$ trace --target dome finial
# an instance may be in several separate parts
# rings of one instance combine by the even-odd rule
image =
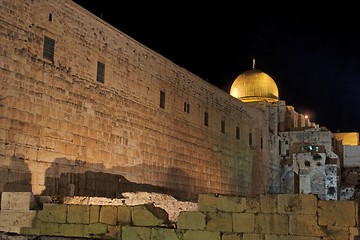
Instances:
[[[255,57],[253,60],[253,69],[255,69]]]

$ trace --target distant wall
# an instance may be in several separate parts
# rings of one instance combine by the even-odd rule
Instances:
[[[344,145],[343,148],[343,166],[346,168],[356,167],[360,167],[360,146],[356,146]]]
[[[265,193],[269,187],[269,169],[268,118],[264,112],[245,104],[148,48],[98,18],[69,0],[32,1],[22,0],[2,0],[0,11],[0,82],[0,191],[31,191],[36,194],[104,196],[113,197],[122,190],[119,184],[122,180],[132,183],[158,187],[163,191],[173,191],[185,198],[196,198],[196,194],[206,192],[248,194]],[[53,61],[44,58],[44,37],[55,40]],[[98,61],[105,65],[104,83],[96,81]],[[164,108],[160,107],[160,91],[165,93]],[[237,126],[239,130],[239,137],[235,138]],[[208,119],[207,127],[204,118],[207,113]]]
[[[353,201],[330,201],[318,200],[314,195],[296,194],[262,195],[255,198],[247,198],[222,195],[206,194],[199,195],[198,204],[198,211],[181,211],[176,223],[170,223],[164,210],[151,205],[125,206],[44,204],[42,210],[29,210],[32,206],[31,194],[27,193],[3,193],[0,216],[0,231],[5,232],[20,233],[24,235],[42,236],[40,235],[110,239],[135,240],[192,240],[196,239],[219,240],[248,240],[275,239],[318,240],[322,239],[353,240],[358,234],[358,204]]]

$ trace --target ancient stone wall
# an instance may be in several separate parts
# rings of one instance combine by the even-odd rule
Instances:
[[[119,192],[139,189],[168,192],[186,198],[195,198],[196,194],[206,192],[248,194],[265,193],[269,187],[268,175],[269,167],[268,120],[264,112],[247,105],[141,44],[69,0],[32,1],[22,0],[0,0],[0,17],[0,191],[31,191],[36,194],[49,195],[75,195],[116,197]],[[99,65],[104,72],[102,76]]]
[[[257,197],[240,197],[210,194],[200,194],[198,200],[198,211],[180,211],[176,222],[169,222],[166,211],[151,204],[146,204],[134,206],[45,204],[41,210],[28,210],[34,207],[30,193],[3,193],[0,216],[0,231],[16,233],[27,236],[57,236],[108,239],[137,240],[255,240],[271,239],[284,240],[318,240],[322,239],[353,240],[358,234],[358,204],[353,201],[330,201],[318,200],[315,195],[295,194],[261,195]]]

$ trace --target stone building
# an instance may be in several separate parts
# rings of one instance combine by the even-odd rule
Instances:
[[[244,195],[287,192],[317,193],[322,198],[331,198],[338,194],[331,187],[338,185],[339,166],[337,155],[332,152],[332,132],[312,122],[281,99],[275,82],[269,75],[255,68],[240,74],[234,81],[229,94],[218,88],[138,42],[81,7],[70,0],[1,0],[0,17],[0,191],[31,191],[36,195],[73,196],[94,196],[115,197],[125,191],[156,191],[170,194],[183,199],[195,199],[199,193],[214,193]]]

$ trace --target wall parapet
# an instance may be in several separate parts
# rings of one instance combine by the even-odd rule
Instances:
[[[358,203],[354,201],[333,201],[319,200],[315,195],[305,194],[287,194],[261,195],[254,197],[245,197],[211,194],[200,194],[198,200],[198,211],[180,211],[176,222],[170,222],[166,211],[150,203],[136,206],[98,205],[80,205],[45,203],[41,209],[37,209],[33,203],[34,199],[31,193],[3,192],[1,201],[0,224],[0,231],[28,235],[38,235],[108,239],[135,240],[157,240],[161,239],[174,240],[181,240],[204,239],[208,240],[277,239],[317,240],[324,239],[354,239],[358,234]]]

